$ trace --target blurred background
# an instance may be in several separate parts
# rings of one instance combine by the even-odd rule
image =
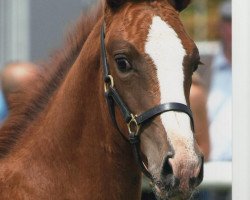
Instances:
[[[2,68],[6,62],[17,60],[27,60],[34,61],[47,59],[52,50],[60,47],[65,32],[71,23],[75,21],[82,11],[86,9],[91,5],[95,3],[95,0],[42,0],[0,0],[0,64]]]
[[[191,106],[194,113],[196,124],[197,139],[205,155],[206,162],[204,180],[193,199],[212,200],[226,200],[231,199],[231,191],[232,177],[231,166],[232,152],[231,107],[231,36],[231,6],[230,1],[218,0],[192,0],[190,6],[180,14],[182,20],[190,37],[194,39],[200,51],[201,61],[205,64],[200,66],[194,77],[191,93]],[[63,43],[63,38],[79,15],[97,2],[96,0],[0,0],[0,65],[2,84],[10,84],[5,79],[9,77],[13,80],[15,76],[10,75],[5,71],[14,63],[24,63],[27,70],[35,67],[31,64],[49,59],[50,54],[55,50],[61,47]],[[3,89],[3,94],[0,93],[0,112],[1,122],[7,116],[8,110],[8,105],[7,90]],[[151,191],[148,182],[144,179],[142,188],[143,192],[142,199],[145,200],[149,199],[154,200],[154,196]]]

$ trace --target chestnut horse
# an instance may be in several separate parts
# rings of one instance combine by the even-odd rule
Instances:
[[[202,180],[203,174],[203,159],[193,135],[192,113],[189,109],[189,93],[192,74],[199,63],[199,53],[194,43],[185,32],[182,24],[179,19],[179,12],[188,5],[189,0],[163,0],[148,1],[106,0],[104,4],[80,21],[65,48],[55,55],[49,66],[25,93],[27,97],[25,101],[18,101],[18,94],[11,114],[0,132],[0,200],[39,199],[134,200],[140,199],[141,170],[151,179],[155,193],[158,199],[187,199],[191,197],[193,191]]]

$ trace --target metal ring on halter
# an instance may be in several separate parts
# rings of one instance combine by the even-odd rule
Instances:
[[[139,130],[140,128],[140,124],[139,126],[136,120],[136,115],[131,114],[131,119],[127,124],[129,133],[131,134],[138,135]]]
[[[107,92],[108,90],[108,88],[113,87],[114,87],[114,80],[112,76],[110,75],[108,75],[106,81],[105,79],[104,87],[104,91]]]

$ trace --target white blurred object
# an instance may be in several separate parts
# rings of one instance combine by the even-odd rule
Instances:
[[[230,188],[232,184],[232,162],[209,162],[204,164],[204,177],[202,182],[200,186],[199,185],[200,188],[213,189],[223,189]]]
[[[29,58],[30,44],[29,37],[29,4],[30,0],[1,0],[0,3],[0,68],[8,61],[13,60],[28,60]]]
[[[199,41],[195,42],[199,50],[200,55],[206,55],[213,56],[219,53],[220,49],[220,42],[218,41],[200,41],[198,42]]]
[[[250,7],[250,0],[243,0],[239,1],[235,0],[233,1],[232,10],[233,16],[232,20],[233,24],[233,49],[232,47],[233,53],[233,99],[233,200],[249,200],[250,198],[250,144],[249,146],[250,138],[250,86],[250,52],[250,17],[249,13]]]

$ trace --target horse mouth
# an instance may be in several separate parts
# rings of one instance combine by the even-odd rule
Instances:
[[[187,191],[181,191],[177,188],[170,188],[161,184],[161,182],[157,182],[153,184],[152,185],[152,189],[157,199],[158,200],[189,200],[192,196],[192,192],[191,190]]]

